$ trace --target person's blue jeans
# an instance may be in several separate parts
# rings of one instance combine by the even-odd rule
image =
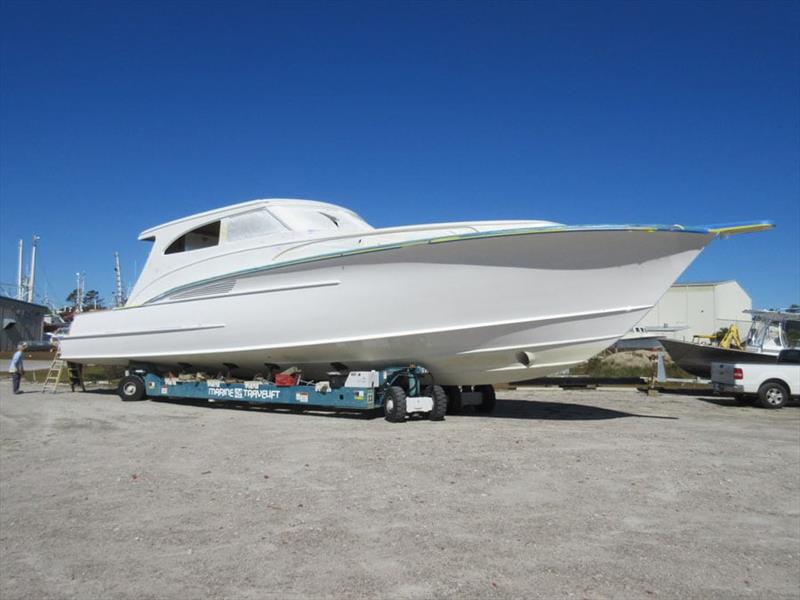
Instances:
[[[19,391],[20,384],[21,378],[21,374],[19,373],[13,373],[12,375],[12,379],[13,393],[17,394]]]

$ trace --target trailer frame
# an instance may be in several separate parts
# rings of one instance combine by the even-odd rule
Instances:
[[[374,412],[382,409],[386,420],[400,423],[410,416],[422,416],[432,420],[443,420],[447,409],[448,398],[442,386],[435,385],[428,370],[418,365],[398,366],[375,371],[353,371],[348,373],[344,381],[299,382],[295,385],[279,385],[272,380],[241,380],[222,377],[202,378],[197,375],[176,375],[170,372],[165,374],[154,364],[131,365],[119,385],[118,393],[122,400],[167,399],[204,400],[210,403],[232,403],[266,407],[341,411]]]

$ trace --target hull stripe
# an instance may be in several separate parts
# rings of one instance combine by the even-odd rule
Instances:
[[[411,240],[407,242],[375,246],[370,248],[359,248],[289,260],[234,272],[194,282],[189,285],[179,286],[146,301],[142,305],[154,303],[161,299],[183,292],[197,286],[204,285],[230,277],[244,277],[263,272],[328,260],[427,245],[431,245],[498,238],[566,233],[603,232],[642,232],[653,233],[658,232],[713,236],[718,234],[704,228],[684,228],[678,225],[674,226],[601,225],[589,226],[568,226],[558,225],[533,228],[525,228],[444,236]],[[324,238],[312,243],[330,243],[332,238]],[[281,253],[282,254],[290,252],[301,246],[296,246]],[[125,310],[137,306],[126,306],[114,310]],[[346,236],[351,239],[359,236]],[[310,244],[303,242],[303,247]]]

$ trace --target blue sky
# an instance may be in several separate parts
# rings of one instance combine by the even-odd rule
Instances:
[[[85,271],[88,285],[110,300],[113,289],[113,252],[120,251],[127,283],[144,262],[148,245],[135,240],[141,229],[195,212],[260,197],[298,197],[332,201],[354,209],[376,226],[448,220],[538,218],[570,223],[708,223],[773,219],[776,230],[714,242],[683,276],[682,281],[738,279],[759,306],[785,306],[800,299],[800,3],[794,2],[608,2],[520,3],[498,2],[17,2],[4,0],[0,17],[0,283],[16,281],[16,240],[41,235],[37,293],[61,302],[74,287],[75,271]]]

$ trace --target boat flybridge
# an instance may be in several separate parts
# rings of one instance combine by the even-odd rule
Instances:
[[[636,324],[714,237],[771,228],[768,222],[712,227],[610,225],[570,226],[538,220],[461,222],[375,229],[353,212],[337,205],[313,201],[274,199],[247,202],[179,219],[144,231],[138,238],[152,244],[150,255],[125,308],[80,314],[62,341],[62,356],[71,362],[125,365],[143,363],[170,369],[218,371],[234,367],[244,376],[252,376],[269,368],[298,366],[307,378],[322,378],[333,369],[366,370],[401,364],[423,364],[440,385],[471,385],[518,381],[555,372],[585,360],[613,343]]]

